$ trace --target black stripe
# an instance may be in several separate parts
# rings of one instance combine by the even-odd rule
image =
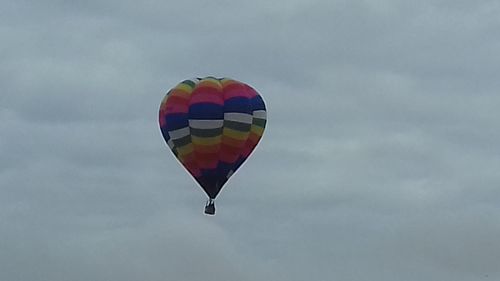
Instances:
[[[218,136],[222,134],[222,127],[218,128],[210,129],[204,129],[190,128],[190,131],[192,136],[203,137],[213,137]]]
[[[266,123],[266,119],[254,118],[253,119],[253,123],[251,123],[260,127],[265,127]]]
[[[244,123],[235,121],[228,120],[224,120],[224,127],[227,128],[243,132],[249,132],[251,128],[251,124]]]
[[[191,143],[191,136],[189,135],[183,137],[178,139],[174,139],[173,142],[175,147],[181,147],[190,143]]]

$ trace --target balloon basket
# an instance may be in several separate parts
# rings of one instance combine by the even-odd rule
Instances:
[[[215,202],[211,199],[210,199],[205,206],[205,210],[204,213],[208,215],[215,215]]]

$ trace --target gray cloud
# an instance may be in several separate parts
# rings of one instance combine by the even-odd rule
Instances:
[[[4,1],[0,15],[0,220],[0,280],[8,280],[292,280],[492,280],[498,277],[500,176],[498,113],[499,64],[498,13],[500,5],[494,1],[422,1],[413,3],[400,1],[294,1],[283,3],[219,1],[48,1]],[[269,119],[264,138],[252,157],[230,181],[219,198],[217,217],[209,218],[201,215],[205,196],[166,148],[157,125],[157,108],[166,91],[184,78],[207,75],[229,76],[252,84],[266,99]]]

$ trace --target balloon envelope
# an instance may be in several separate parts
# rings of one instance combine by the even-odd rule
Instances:
[[[201,186],[210,199],[215,199],[226,182],[248,157],[261,139],[266,123],[266,109],[264,101],[254,89],[244,83],[228,78],[205,77],[187,80],[180,83],[168,92],[162,101],[159,112],[159,123],[162,134],[167,144],[179,161]]]

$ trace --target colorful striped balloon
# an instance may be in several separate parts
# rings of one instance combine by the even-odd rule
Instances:
[[[187,80],[182,82],[168,92],[161,103],[159,114],[159,122],[162,134],[166,142],[174,154],[182,164],[196,180],[207,194],[212,203],[226,182],[248,157],[261,139],[266,123],[266,108],[263,99],[253,88],[241,82],[227,78],[206,77]]]

